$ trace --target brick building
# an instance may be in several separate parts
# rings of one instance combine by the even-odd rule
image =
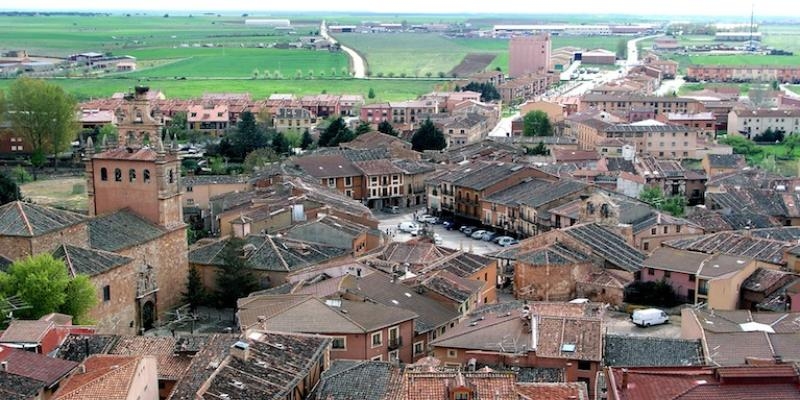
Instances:
[[[509,47],[509,77],[516,78],[533,73],[541,73],[549,71],[552,46],[550,35],[546,33],[540,35],[525,37],[514,37],[510,40]]]

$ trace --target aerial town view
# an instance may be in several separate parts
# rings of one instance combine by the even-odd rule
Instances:
[[[800,7],[789,0],[674,0],[663,4],[628,0],[494,3],[408,0],[397,4],[356,0],[298,2],[181,0],[105,3],[92,0],[0,0],[0,400],[701,400],[800,399]]]

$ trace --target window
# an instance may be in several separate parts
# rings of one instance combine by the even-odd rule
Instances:
[[[651,234],[654,235],[657,233],[657,229],[656,228],[652,228],[651,230]]]
[[[462,391],[460,392],[456,392],[454,395],[454,400],[469,400],[469,392]]]
[[[333,337],[332,344],[332,349],[337,350],[345,350],[346,348],[346,338],[344,337]]]
[[[589,361],[579,360],[578,363],[578,369],[586,371],[591,370],[591,362]]]
[[[131,182],[132,183],[136,181],[136,173],[135,169],[130,169],[129,172],[129,182]]]
[[[121,169],[117,168],[116,168],[114,172],[115,180],[117,182],[121,182],[122,180],[122,174]]]
[[[345,195],[352,198],[353,194],[352,190],[348,189],[345,190]]]
[[[424,353],[424,342],[420,341],[421,342],[415,342],[413,348],[413,354],[416,355],[420,355]]]
[[[102,181],[107,181],[108,179],[108,173],[106,168],[104,167],[100,169],[100,176]]]
[[[371,360],[372,361],[381,361],[383,360],[382,355],[377,355],[379,356],[372,357]]]
[[[689,275],[689,281],[691,282],[695,282],[696,278],[696,276],[694,275]]]
[[[348,177],[350,176],[346,177],[345,178],[345,186],[348,187],[352,186],[352,177]]]
[[[649,249],[649,242],[643,242],[643,249],[644,251],[648,251]]]
[[[447,357],[450,358],[455,358],[458,356],[458,352],[457,350],[449,349],[447,351]]]
[[[682,226],[678,225],[676,227],[676,233],[680,233],[681,231],[681,227]]]
[[[664,278],[670,278],[671,276],[671,271],[664,271]]]
[[[171,168],[168,172],[168,183],[173,184],[175,180],[174,176],[174,172]]]
[[[110,287],[109,285],[105,285],[103,288],[103,301],[106,302],[110,301],[111,299],[110,291]]]
[[[186,189],[187,192],[193,192],[193,186],[187,186]]]
[[[327,181],[327,185],[330,187],[335,187],[336,183],[336,179],[334,178],[328,178]]]
[[[654,269],[652,268],[648,268],[648,275],[654,275]]]
[[[149,183],[150,181],[150,172],[148,169],[144,169],[143,172],[143,183]]]
[[[371,335],[371,341],[372,347],[377,347],[382,345],[382,332],[376,332]]]
[[[392,362],[394,361],[398,361],[399,359],[399,351],[397,350],[393,350],[395,351],[390,351],[388,354],[388,361]]]
[[[668,233],[668,226],[664,226],[663,229],[663,233],[666,234]]]

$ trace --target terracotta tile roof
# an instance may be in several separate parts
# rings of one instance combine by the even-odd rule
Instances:
[[[355,166],[367,176],[387,175],[396,174],[403,174],[402,170],[396,166],[388,159],[383,159],[381,160],[374,160],[355,162]]]
[[[523,400],[589,400],[588,389],[585,382],[572,382],[568,383],[516,383],[516,390]]]
[[[88,218],[83,215],[71,212],[20,201],[16,201],[0,206],[0,236],[12,236],[35,237],[81,223]]]
[[[39,343],[50,330],[55,328],[55,322],[43,320],[13,320],[0,337],[0,343],[7,343],[11,344],[22,343]]]
[[[310,383],[312,370],[316,365],[322,366],[327,358],[326,350],[330,347],[331,339],[319,336],[275,333],[276,332],[249,332],[241,341],[247,345],[248,359],[230,354],[216,367],[208,366],[216,371],[201,385],[194,398],[213,399],[225,398],[232,400],[275,399],[294,398],[295,388],[303,382]],[[219,396],[224,393],[228,396]]]
[[[130,395],[129,391],[134,380],[137,376],[137,370],[142,356],[95,355],[86,359],[83,363],[86,373],[75,373],[61,383],[60,389],[53,396],[53,400],[127,400]]]
[[[155,161],[158,156],[156,150],[148,147],[144,147],[136,149],[131,149],[123,147],[118,147],[99,153],[93,155],[92,158],[97,159],[110,159],[115,160],[138,161]]]
[[[215,334],[210,336],[199,351],[193,356],[189,367],[184,375],[178,382],[170,395],[169,399],[174,400],[194,400],[196,395],[202,386],[217,369],[228,355],[233,344],[239,340],[239,335],[221,334]]]
[[[78,363],[70,361],[53,358],[27,351],[0,346],[0,361],[7,361],[7,372],[17,375],[37,380],[42,382],[48,387],[55,385],[66,375],[76,367]]]
[[[280,332],[290,332],[344,334],[348,333],[361,334],[371,332],[384,327],[397,324],[417,318],[416,313],[395,307],[390,307],[375,303],[344,300],[322,300],[310,295],[261,295],[240,299],[238,303],[238,312],[239,324],[243,329],[259,326],[259,318],[264,317],[264,324],[268,329]]]
[[[186,371],[191,361],[191,357],[176,354],[176,339],[173,337],[160,337],[137,336],[133,337],[121,337],[112,348],[109,354],[130,356],[152,356],[156,358],[158,370],[159,379],[168,380],[178,380]]]
[[[402,399],[407,400],[425,400],[450,398],[448,394],[459,388],[469,390],[473,395],[469,398],[484,399],[517,399],[518,397],[515,391],[515,374],[507,372],[497,372],[490,370],[479,372],[468,372],[424,369],[419,371],[406,370],[403,376]]]
[[[606,335],[604,339],[604,363],[608,366],[631,366],[636,367],[653,366],[672,366],[703,365],[702,345],[699,340],[688,340],[626,335]]]
[[[361,176],[362,172],[348,159],[341,155],[310,155],[295,159],[295,164],[309,175],[318,178],[324,178]]]
[[[95,334],[89,335],[69,334],[59,347],[56,357],[70,361],[81,362],[85,359],[94,354],[107,354],[120,337],[116,335],[99,335]]]
[[[549,317],[540,317],[539,324],[539,338],[536,353],[537,357],[572,359],[598,361],[602,360],[603,343],[602,321],[597,319],[580,319]],[[570,346],[575,350],[569,350]]]

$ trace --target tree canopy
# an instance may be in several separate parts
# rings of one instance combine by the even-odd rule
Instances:
[[[394,128],[390,122],[386,121],[383,121],[378,124],[377,130],[380,132],[393,136],[398,136],[398,133]]]
[[[182,301],[189,304],[191,312],[196,311],[197,307],[206,303],[207,297],[200,275],[196,268],[190,267],[187,278],[186,291],[181,293]]]
[[[355,132],[355,136],[359,136],[361,135],[372,131],[372,129],[369,123],[365,121],[361,121],[357,127],[356,128]]]
[[[267,147],[263,148],[257,149],[247,154],[244,160],[244,169],[248,172],[252,172],[280,159],[280,158],[271,147]]]
[[[490,83],[483,83],[471,82],[462,88],[465,91],[471,91],[481,93],[481,101],[487,102],[497,100],[499,100],[501,97],[499,93],[494,85]]]
[[[681,217],[685,214],[686,200],[683,196],[674,196],[666,197],[660,187],[650,186],[645,188],[640,192],[639,199],[642,201],[657,209],[677,217]]]
[[[57,85],[43,80],[23,77],[12,82],[9,92],[9,108],[14,111],[10,116],[13,129],[24,137],[26,141],[32,145],[34,154],[30,160],[35,167],[41,167],[45,161],[44,154],[52,154],[56,163],[58,153],[65,151],[72,140],[76,137],[79,127],[76,118],[76,100]]]
[[[338,117],[331,121],[327,128],[321,133],[318,141],[318,145],[324,147],[333,147],[337,146],[341,143],[348,142],[355,138],[355,135],[351,129],[347,126],[342,118]]]
[[[411,141],[413,150],[421,152],[425,150],[439,150],[444,149],[447,145],[446,139],[442,131],[434,125],[428,117],[420,126],[414,134]]]
[[[217,290],[216,294],[217,300],[220,306],[228,308],[235,308],[237,300],[248,295],[259,288],[258,283],[252,273],[249,262],[243,255],[243,248],[247,242],[239,238],[232,238],[225,245],[222,252],[223,265],[218,269],[217,276]]]
[[[553,133],[552,125],[548,116],[544,111],[539,110],[535,110],[527,113],[523,118],[523,134],[526,136],[551,136]]]
[[[0,289],[5,297],[18,296],[32,308],[21,310],[19,317],[37,319],[44,315],[55,312],[59,312],[72,315],[75,322],[79,324],[88,322],[85,318],[87,313],[97,302],[96,290],[87,276],[79,275],[72,279],[68,275],[66,266],[63,261],[54,259],[50,254],[45,253],[16,261],[10,267],[7,273],[0,272]]]
[[[246,112],[241,113],[241,118],[235,129],[227,133],[224,138],[220,141],[218,152],[222,155],[236,161],[242,161],[251,151],[269,146],[269,139],[264,131],[258,128],[254,115],[250,112]]]
[[[285,155],[289,153],[290,149],[290,145],[284,134],[279,132],[272,137],[271,147],[274,152],[279,155]]]
[[[301,149],[306,150],[310,148],[314,143],[314,140],[309,130],[305,129],[302,135],[300,145]]]
[[[0,205],[8,203],[14,201],[22,199],[21,193],[19,187],[12,177],[4,173],[0,172]]]

